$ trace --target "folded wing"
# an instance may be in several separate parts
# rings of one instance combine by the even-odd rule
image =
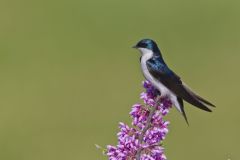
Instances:
[[[176,96],[181,98],[191,104],[201,109],[206,111],[211,112],[211,111],[207,106],[207,105],[211,106],[215,106],[214,105],[196,94],[183,84],[179,76],[177,75],[173,72],[166,66],[164,68],[161,66],[158,67],[154,61],[155,60],[150,60],[146,62],[150,73],[158,80],[176,95]]]

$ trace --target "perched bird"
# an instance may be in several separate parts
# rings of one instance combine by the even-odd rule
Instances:
[[[184,108],[183,100],[201,109],[210,112],[212,111],[206,106],[210,106],[215,107],[213,104],[206,100],[201,97],[195,93],[182,82],[181,78],[170,69],[167,65],[163,59],[161,52],[157,45],[153,40],[149,39],[144,39],[140,41],[132,48],[134,48],[138,49],[141,53],[140,64],[141,62],[141,68],[144,76],[147,80],[151,82],[154,87],[160,91],[161,95],[161,97],[165,97],[166,96],[170,99],[172,103],[180,112],[184,117],[188,125],[188,121],[185,113]]]

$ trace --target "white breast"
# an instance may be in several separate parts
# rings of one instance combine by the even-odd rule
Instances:
[[[151,57],[152,59],[153,53],[151,50],[143,48],[138,49],[140,50],[142,54],[141,61],[141,66],[144,77],[149,81],[160,91],[162,96],[165,96],[170,94],[168,93],[172,92],[167,88],[159,81],[154,78],[150,73],[147,67],[146,63]]]

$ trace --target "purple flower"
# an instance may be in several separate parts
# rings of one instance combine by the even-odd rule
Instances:
[[[132,125],[138,127],[139,129],[143,129],[147,121],[147,118],[149,114],[149,109],[145,107],[144,107],[140,104],[137,104],[133,105],[132,109],[130,113],[130,114],[132,117],[133,118]]]
[[[115,146],[108,145],[106,154],[109,158],[109,160],[166,160],[166,156],[164,154],[164,150],[162,146],[161,147],[162,142],[165,138],[168,132],[168,128],[169,122],[164,120],[163,118],[169,111],[172,105],[170,100],[166,97],[161,97],[159,100],[158,96],[160,95],[159,91],[152,86],[150,82],[147,81],[143,82],[143,86],[146,90],[145,92],[141,93],[140,98],[143,99],[145,105],[137,104],[133,105],[130,114],[132,118],[132,126],[134,127],[130,127],[123,123],[119,123],[120,132],[117,134],[118,138],[118,144]]]
[[[143,139],[146,144],[152,145],[158,143],[159,143],[164,139],[165,139],[166,134],[168,133],[168,129],[164,127],[151,127],[151,128],[147,130]]]

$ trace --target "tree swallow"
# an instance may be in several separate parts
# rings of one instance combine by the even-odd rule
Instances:
[[[157,89],[158,89],[161,94],[161,97],[168,97],[171,101],[174,106],[180,111],[184,117],[187,123],[188,123],[188,121],[185,113],[184,108],[183,100],[201,109],[210,112],[212,111],[206,106],[210,106],[215,107],[213,104],[206,100],[201,97],[195,93],[182,82],[181,78],[170,69],[167,65],[163,59],[161,52],[157,45],[153,40],[149,39],[144,39],[140,41],[133,47],[138,49],[141,53],[140,61],[143,74],[146,79],[151,82],[153,86]]]

